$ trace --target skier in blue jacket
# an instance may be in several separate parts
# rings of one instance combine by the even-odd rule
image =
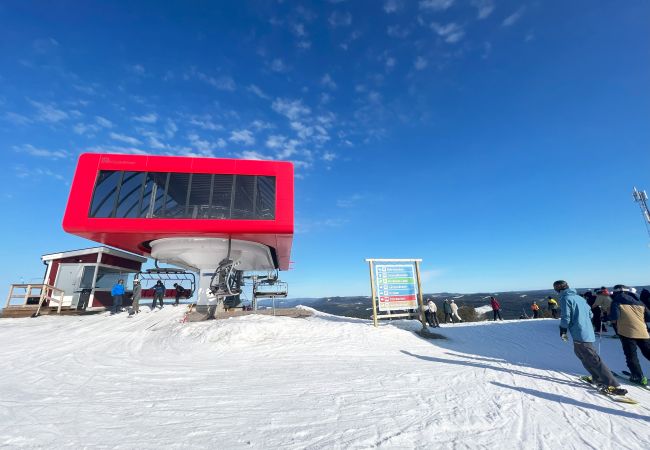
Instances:
[[[563,280],[558,280],[553,285],[554,290],[559,294],[560,308],[561,312],[560,333],[562,340],[568,341],[567,332],[570,332],[574,345],[574,351],[584,367],[592,376],[582,378],[595,384],[602,393],[613,395],[624,395],[628,392],[622,388],[596,351],[593,345],[595,338],[593,326],[591,321],[592,315],[591,309],[584,298],[578,295],[574,289],[570,289],[568,283]]]
[[[125,292],[124,286],[124,282],[121,278],[112,288],[111,292],[113,303],[111,310],[111,314],[115,314],[121,310],[123,299]]]

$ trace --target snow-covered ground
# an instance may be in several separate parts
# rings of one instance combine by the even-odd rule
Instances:
[[[622,406],[574,380],[583,372],[570,344],[561,342],[556,319],[451,325],[439,329],[449,340],[424,340],[412,332],[420,325],[406,321],[384,323],[376,330],[369,321],[318,314],[305,320],[258,315],[200,323],[180,323],[184,309],[167,307],[160,311],[142,313],[134,319],[119,316],[51,317],[0,320],[0,446],[16,447],[171,448],[413,448],[642,449],[650,443],[650,393],[632,386],[629,393],[643,404]],[[600,351],[612,369],[626,368],[618,340],[603,338]],[[650,365],[643,359],[644,370],[650,373]]]

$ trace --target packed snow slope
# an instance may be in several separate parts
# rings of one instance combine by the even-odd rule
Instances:
[[[369,321],[320,314],[304,320],[256,315],[208,322],[180,323],[184,309],[167,307],[129,319],[123,314],[115,316],[51,317],[0,320],[0,446],[14,447],[173,448],[411,448],[642,449],[650,442],[650,393],[631,386],[630,395],[641,401],[641,405],[620,405],[575,380],[583,372],[570,344],[560,341],[557,319],[474,323],[445,326],[439,330],[448,340],[426,340],[413,333],[420,325],[409,320],[383,324],[375,329]],[[601,344],[601,354],[612,369],[625,369],[619,340],[605,338]],[[643,359],[643,368],[650,374],[650,364]]]

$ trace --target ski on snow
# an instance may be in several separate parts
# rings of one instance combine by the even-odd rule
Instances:
[[[613,401],[620,403],[631,404],[638,404],[638,401],[626,395],[615,395],[604,392],[597,388],[591,382],[586,379],[586,376],[578,378],[578,380],[596,389],[598,393],[606,397],[607,397]]]

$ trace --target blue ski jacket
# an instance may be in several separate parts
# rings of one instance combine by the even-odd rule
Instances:
[[[560,292],[560,307],[561,315],[560,328],[568,329],[574,342],[595,342],[595,336],[593,326],[591,319],[593,316],[591,309],[584,298],[579,296],[574,289],[569,288]]]
[[[123,295],[124,295],[125,291],[124,286],[125,285],[117,283],[112,287],[111,294],[112,296]]]

